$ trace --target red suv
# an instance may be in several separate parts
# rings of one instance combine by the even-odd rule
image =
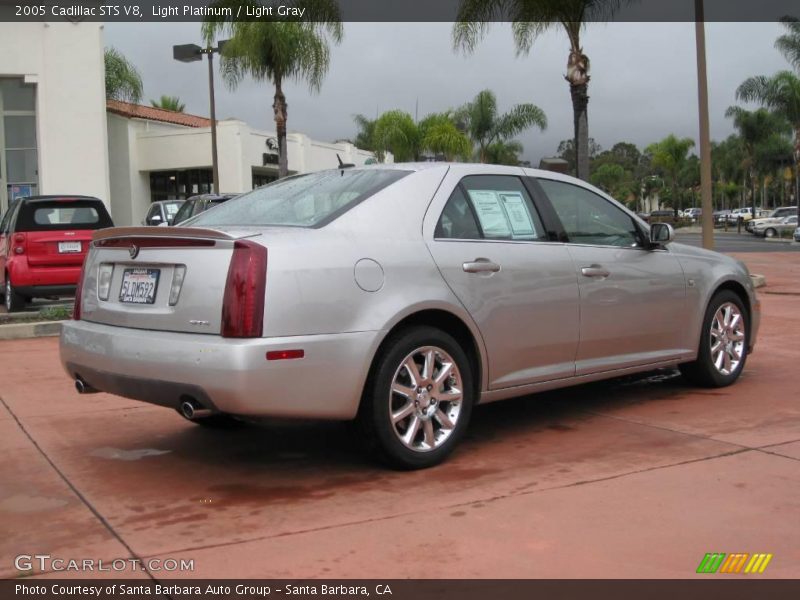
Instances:
[[[5,297],[5,306],[9,312],[20,310],[32,297],[72,295],[75,290],[94,230],[114,226],[102,201],[96,198],[81,196],[38,196],[20,199],[6,213],[0,223],[0,280],[4,283],[0,291]]]

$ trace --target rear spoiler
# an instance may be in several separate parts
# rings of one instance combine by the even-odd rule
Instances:
[[[137,237],[162,238],[176,238],[227,240],[234,240],[244,236],[237,236],[213,229],[181,227],[160,227],[132,226],[130,227],[117,227],[107,228],[95,231],[92,237],[93,241],[115,238]]]

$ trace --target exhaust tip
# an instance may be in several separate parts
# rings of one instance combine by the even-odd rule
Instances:
[[[212,415],[212,411],[204,407],[194,400],[185,400],[180,404],[179,411],[183,417],[189,420],[195,420]]]
[[[76,391],[80,394],[85,394],[98,393],[99,391],[88,384],[79,377],[77,377],[74,382],[75,387]]]

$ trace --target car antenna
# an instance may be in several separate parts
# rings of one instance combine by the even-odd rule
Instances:
[[[355,167],[355,164],[351,163],[344,163],[341,158],[339,154],[338,153],[336,154],[340,169],[351,168]]]

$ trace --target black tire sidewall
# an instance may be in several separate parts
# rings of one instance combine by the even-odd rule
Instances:
[[[739,296],[730,290],[724,290],[717,293],[712,299],[707,308],[703,322],[697,364],[704,371],[703,375],[716,387],[723,387],[734,383],[743,370],[747,359],[750,330],[749,314]],[[724,375],[717,370],[711,357],[710,338],[710,331],[713,318],[719,308],[725,303],[732,303],[739,309],[745,322],[745,341],[742,359],[736,369],[729,375]]]
[[[394,467],[407,470],[431,467],[443,461],[456,447],[467,428],[475,398],[473,375],[468,357],[454,338],[441,330],[431,327],[421,326],[409,329],[395,336],[385,344],[385,349],[377,359],[374,372],[363,403],[362,426],[368,428],[367,432],[387,462]],[[424,346],[434,346],[444,349],[455,361],[461,376],[463,391],[461,411],[455,429],[446,441],[437,449],[425,452],[416,452],[408,448],[398,439],[391,422],[389,396],[389,391],[395,374],[402,361],[414,350]]]

